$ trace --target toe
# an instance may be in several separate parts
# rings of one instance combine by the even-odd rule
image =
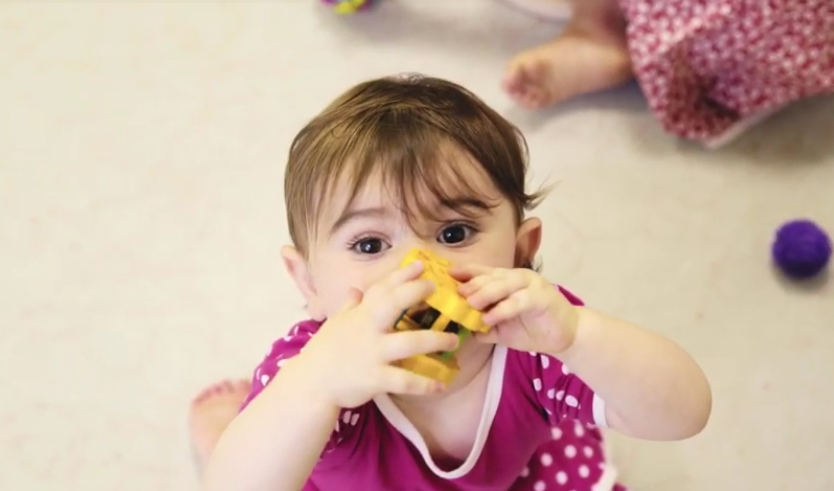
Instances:
[[[217,384],[212,384],[199,392],[192,402],[194,404],[200,403],[204,401],[213,395],[215,390],[216,390]]]
[[[251,382],[245,379],[238,380],[225,380],[211,385],[201,391],[192,401],[192,405],[199,405],[221,397],[227,397],[231,399],[244,399],[251,389]]]
[[[233,382],[233,392],[243,392],[247,394],[251,391],[252,384],[250,380],[246,379],[241,379]]]
[[[501,84],[509,91],[522,91],[531,81],[529,75],[529,66],[530,58],[525,54],[521,54],[511,61],[506,71]]]
[[[213,384],[201,392],[192,403],[189,412],[189,427],[192,444],[198,460],[201,465],[205,463],[221,435],[237,415],[242,404],[249,392],[252,384],[247,380],[226,380]]]

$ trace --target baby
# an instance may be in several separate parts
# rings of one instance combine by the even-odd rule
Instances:
[[[518,104],[531,109],[545,108],[583,94],[616,87],[636,76],[653,113],[668,132],[713,148],[728,142],[754,124],[796,100],[834,92],[834,3],[830,0],[712,0],[708,2],[691,0],[568,0],[573,10],[572,20],[560,35],[551,41],[520,54],[511,62],[503,82],[504,89]]]
[[[526,145],[518,130],[467,90],[444,80],[414,76],[373,80],[351,88],[302,129],[291,146],[285,177],[285,195],[292,246],[282,249],[283,263],[306,301],[308,317],[275,342],[249,383],[224,382],[207,390],[192,405],[191,424],[206,491],[371,491],[394,490],[597,491],[620,490],[613,466],[606,461],[600,428],[609,428],[640,439],[675,440],[694,436],[705,427],[711,408],[711,393],[705,374],[686,352],[665,337],[587,307],[564,287],[552,285],[533,268],[542,236],[542,221],[528,215],[544,194],[526,190]],[[449,260],[461,294],[492,329],[461,342],[454,334],[431,330],[399,331],[392,329],[403,311],[421,303],[433,291],[434,283],[419,278],[424,266],[419,262],[399,266],[407,253],[417,247]],[[398,359],[456,349],[459,372],[448,385],[395,366]]]

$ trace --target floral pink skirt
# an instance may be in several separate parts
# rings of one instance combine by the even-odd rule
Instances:
[[[761,118],[796,100],[834,92],[834,0],[618,0],[628,22],[628,38],[636,76],[648,100],[649,106],[666,130],[681,137],[714,146],[724,143]]]

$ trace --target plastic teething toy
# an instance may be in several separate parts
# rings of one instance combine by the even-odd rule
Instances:
[[[435,290],[422,304],[405,311],[394,327],[397,331],[407,330],[428,329],[457,333],[461,343],[473,332],[486,332],[490,328],[482,321],[481,312],[471,307],[463,296],[458,293],[457,289],[460,283],[449,275],[450,262],[433,255],[430,251],[412,250],[403,261],[402,266],[418,260],[423,261],[424,269],[421,278],[435,282]],[[457,375],[459,368],[453,352],[431,354],[416,356],[399,361],[398,366],[448,384]]]

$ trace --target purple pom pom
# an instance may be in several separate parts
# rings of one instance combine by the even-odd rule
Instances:
[[[813,277],[822,271],[830,260],[832,253],[832,241],[823,230],[810,220],[795,220],[786,223],[777,230],[775,241],[772,246],[772,252],[775,262],[785,274],[793,278],[802,279]]]

